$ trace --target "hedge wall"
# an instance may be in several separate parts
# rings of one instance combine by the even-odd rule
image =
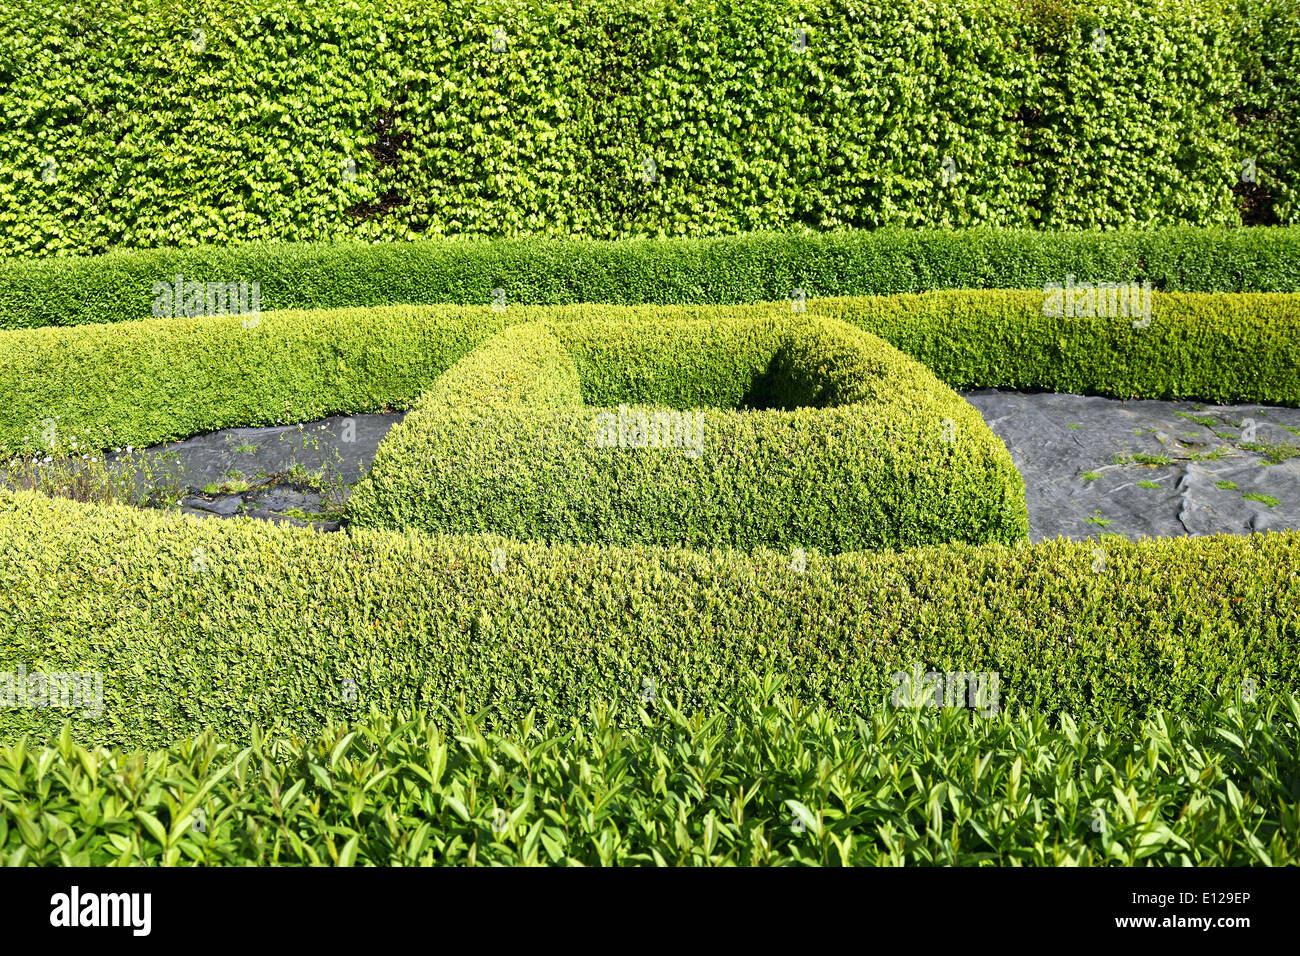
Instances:
[[[881,230],[602,242],[577,240],[417,241],[406,243],[270,243],[113,253],[102,256],[0,261],[0,329],[152,318],[158,282],[173,287],[178,274],[187,282],[258,282],[263,310],[437,303],[490,304],[500,288],[507,304],[617,303],[622,304],[720,304],[784,300],[802,290],[807,297],[906,293],[945,289],[1039,288],[1073,275],[1080,281],[1148,281],[1159,291],[1238,292],[1300,292],[1300,228],[1115,230],[1071,233],[1008,229],[912,230]]]
[[[31,673],[100,673],[104,704],[100,717],[63,707],[0,707],[0,740],[49,739],[70,719],[76,740],[159,747],[206,728],[225,740],[244,739],[255,722],[311,735],[327,720],[382,710],[436,709],[459,699],[504,719],[536,710],[541,719],[573,717],[605,702],[627,721],[649,687],[694,709],[734,697],[747,673],[768,669],[787,678],[791,694],[842,709],[870,708],[890,698],[892,674],[913,671],[998,672],[1001,707],[1126,721],[1157,707],[1181,709],[1248,687],[1263,695],[1296,688],[1300,674],[1300,534],[1007,545],[949,545],[905,551],[808,556],[800,573],[788,553],[548,546],[488,537],[442,537],[368,530],[324,534],[249,520],[203,521],[180,515],[5,492],[0,504],[0,660]]]
[[[1023,482],[1004,446],[972,407],[925,369],[876,338],[838,321],[758,318],[668,322],[651,313],[640,321],[532,324],[508,328],[451,369],[381,443],[371,470],[348,501],[350,521],[369,526],[458,534],[494,533],[531,541],[844,551],[950,542],[1013,542],[1029,533]]]
[[[240,317],[147,320],[124,327],[93,326],[0,331],[0,449],[13,451],[32,444],[47,418],[88,447],[141,446],[221,428],[307,421],[329,414],[407,405],[447,368],[504,326],[538,320],[573,326],[640,317],[654,322],[693,318],[795,317],[789,303],[736,306],[625,307],[600,305],[504,308],[435,306],[267,313],[250,329]],[[924,364],[953,388],[1004,387],[1136,397],[1300,405],[1300,295],[1153,295],[1151,325],[1134,329],[1131,318],[1046,317],[1042,291],[988,291],[809,301],[806,316],[839,319],[878,336]]]
[[[1077,0],[923,0],[906,4],[870,0],[563,0],[61,0],[5,7],[0,33],[0,255],[29,256],[270,239],[410,238],[451,234],[603,237],[714,234],[764,229],[986,224],[1035,227],[1241,224],[1243,208],[1257,220],[1295,223],[1292,0],[1235,6],[1215,0],[1109,0],[1102,8]],[[1260,196],[1238,196],[1243,158],[1256,157]]]
[[[1300,859],[1300,823],[1294,783],[1300,774],[1300,704],[1293,695],[1261,705],[1227,703],[1195,716],[1158,713],[1138,726],[1054,725],[1030,715],[973,721],[966,713],[875,712],[862,722],[845,721],[756,683],[745,700],[708,708],[697,720],[657,701],[643,727],[623,734],[597,711],[556,732],[524,722],[499,735],[463,715],[412,719],[377,716],[296,741],[256,739],[248,749],[203,737],[173,744],[159,757],[77,746],[65,736],[53,748],[0,746],[0,859],[9,865],[795,865],[1295,865]]]
[[[1238,61],[1242,72],[1240,100],[1232,114],[1243,135],[1243,169],[1238,191],[1244,200],[1243,220],[1248,224],[1275,222],[1295,223],[1300,209],[1300,4],[1293,0],[1266,0],[1257,4],[1250,0],[1239,0],[1235,17],[1240,33]]]

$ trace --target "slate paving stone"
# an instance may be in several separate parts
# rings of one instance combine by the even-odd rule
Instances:
[[[388,412],[347,416],[335,416],[315,422],[289,426],[228,429],[144,449],[144,453],[158,460],[188,494],[182,499],[181,513],[209,517],[247,517],[298,526],[312,526],[322,530],[337,530],[341,525],[337,517],[326,513],[324,496],[318,491],[285,482],[285,477],[296,466],[313,475],[325,475],[331,506],[344,506],[356,481],[368,471],[379,442],[406,413]],[[204,488],[237,482],[247,486],[243,491],[224,494],[199,493]],[[298,515],[321,515],[320,519],[304,519]]]
[[[1267,454],[1250,446],[1264,443],[1286,455],[1288,446],[1300,452],[1300,410],[1257,405],[1208,406],[1200,403],[1144,400],[1123,401],[1098,397],[983,390],[964,394],[1004,442],[1025,479],[1032,540],[1063,536],[1077,540],[1114,532],[1128,537],[1202,535],[1300,528],[1300,456],[1269,465]],[[1276,504],[1244,498],[1247,493],[1276,500]],[[1132,460],[1143,455],[1154,465]]]
[[[319,511],[322,497],[319,493],[298,491],[291,488],[274,487],[252,494],[245,494],[242,500],[262,511],[279,512],[292,510],[307,511]]]
[[[296,465],[312,473],[327,471],[344,484],[352,484],[368,471],[378,444],[391,428],[405,417],[403,411],[333,417],[301,425],[227,429],[144,449],[151,456],[170,456],[174,458],[178,476],[183,486],[198,489],[230,480],[230,473],[235,472],[251,485],[262,475],[286,474]]]
[[[229,516],[235,513],[242,503],[242,498],[238,495],[232,495],[212,500],[196,497],[185,498],[182,502],[182,510],[202,510],[222,517]]]

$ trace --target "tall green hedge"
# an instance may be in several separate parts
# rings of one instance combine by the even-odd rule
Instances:
[[[414,241],[407,243],[267,243],[112,253],[102,256],[0,261],[0,329],[152,318],[158,282],[173,288],[177,274],[186,282],[257,282],[263,310],[444,303],[488,304],[502,297],[507,304],[617,303],[622,304],[724,304],[788,299],[800,289],[806,297],[908,293],[944,289],[1038,288],[1073,275],[1080,281],[1148,281],[1159,291],[1224,292],[1300,292],[1300,228],[1212,229],[1174,227],[1161,229],[1067,232],[985,228],[950,230],[918,229],[845,230],[822,233],[755,233],[746,236],[605,241],[576,240]]]
[[[371,471],[348,501],[349,520],[369,526],[464,534],[492,533],[534,541],[847,551],[958,541],[1011,543],[1029,533],[1023,482],[1005,448],[972,407],[920,365],[878,339],[840,322],[770,316],[671,322],[648,312],[649,320],[515,325],[492,339],[446,373],[380,445]]]
[[[0,26],[0,255],[27,256],[269,239],[409,238],[448,234],[586,236],[723,234],[757,229],[989,224],[1036,227],[1241,224],[1244,201],[1236,192],[1243,156],[1259,157],[1263,183],[1283,183],[1265,219],[1295,223],[1292,163],[1295,139],[1289,28],[1255,29],[1261,7],[1210,0],[941,0],[750,0],[220,0],[62,0],[5,6]],[[1281,11],[1269,23],[1285,24],[1289,0],[1267,0]]]
[[[118,326],[0,330],[0,449],[12,451],[34,444],[50,419],[60,433],[91,447],[152,444],[221,428],[307,421],[334,413],[406,406],[460,358],[506,326],[538,320],[578,327],[614,320],[670,321],[694,318],[801,318],[787,302],[728,306],[511,306],[501,309],[449,305],[265,313],[252,328],[240,316],[150,320]],[[1300,294],[1153,294],[1150,326],[1135,329],[1130,317],[1045,317],[1043,292],[1010,290],[809,300],[806,316],[839,319],[873,334],[929,367],[941,381],[955,388],[1002,387],[1134,397],[1300,405]]]
[[[1295,0],[1237,0],[1238,60],[1241,71],[1241,94],[1232,115],[1242,131],[1242,157],[1238,190],[1244,201],[1244,218],[1247,223],[1296,222],[1300,207],[1300,3]]]
[[[632,723],[646,693],[672,696],[693,710],[735,697],[755,670],[782,674],[792,694],[842,710],[871,709],[892,699],[896,673],[998,672],[1000,708],[1124,721],[1158,707],[1182,710],[1237,691],[1268,695],[1296,688],[1300,672],[1300,536],[1294,533],[1125,541],[936,547],[827,556],[810,553],[797,565],[788,553],[544,545],[494,537],[448,537],[370,530],[325,534],[245,519],[224,522],[5,491],[0,500],[0,670],[101,676],[104,707],[97,718],[93,706],[0,706],[0,740],[52,738],[71,719],[76,740],[155,748],[207,728],[224,740],[245,739],[253,723],[312,734],[327,720],[362,716],[369,709],[437,710],[463,696],[470,711],[487,708],[497,720],[536,711],[543,721],[586,714],[593,704],[609,704],[618,720]]]

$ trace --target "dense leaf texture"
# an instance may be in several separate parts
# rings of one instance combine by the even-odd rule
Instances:
[[[72,718],[78,739],[156,748],[207,728],[228,740],[244,738],[255,722],[314,734],[326,720],[363,714],[366,708],[428,710],[464,697],[502,719],[535,709],[548,720],[579,715],[599,701],[627,721],[648,684],[696,708],[734,697],[748,672],[784,674],[793,693],[840,709],[888,699],[893,674],[920,666],[923,671],[999,672],[1003,707],[1127,720],[1158,706],[1181,710],[1253,683],[1263,694],[1294,687],[1300,679],[1300,534],[1007,545],[945,545],[902,551],[807,556],[802,572],[787,553],[535,544],[497,537],[451,537],[369,530],[324,534],[248,520],[217,522],[114,506],[92,506],[27,492],[0,495],[0,659],[33,672],[102,672],[106,708],[98,719],[64,707],[0,708],[0,739],[47,738]]]
[[[723,304],[786,300],[801,292],[807,297],[911,293],[945,289],[1033,289],[1074,276],[1081,282],[1149,282],[1159,292],[1300,292],[1300,228],[1231,229],[1179,227],[1143,230],[1042,231],[998,228],[840,230],[821,233],[753,233],[745,236],[601,241],[572,239],[422,240],[403,243],[252,243],[228,247],[168,248],[90,256],[0,261],[0,329],[152,318],[158,282],[172,287],[177,275],[194,282],[257,282],[263,310],[448,303],[487,305],[502,296],[507,304]]]
[[[0,861],[13,865],[907,865],[1295,865],[1300,855],[1300,704],[1293,695],[1247,704],[1230,701],[1191,715],[1153,714],[1146,722],[1119,726],[1007,713],[988,721],[960,711],[940,714],[866,707],[861,718],[837,716],[751,681],[745,702],[719,702],[694,715],[658,702],[629,730],[620,730],[597,708],[557,727],[541,728],[528,718],[497,734],[473,718],[448,712],[439,720],[379,716],[292,741],[258,736],[246,747],[218,743],[206,735],[150,755],[77,746],[66,733],[49,749],[27,743],[0,749]]]
[[[433,235],[624,237],[723,234],[762,229],[945,225],[1100,227],[1296,222],[1296,0],[1235,4],[1209,0],[1034,0],[917,0],[903,4],[879,0],[546,0],[61,0],[4,6],[0,40],[0,255],[28,256],[259,240],[407,239]],[[1247,190],[1241,179],[1248,158],[1257,169]]]

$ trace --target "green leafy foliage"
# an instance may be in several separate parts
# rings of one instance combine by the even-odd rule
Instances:
[[[1157,712],[1133,727],[1004,712],[987,720],[964,711],[866,709],[854,718],[801,703],[770,682],[751,682],[746,700],[720,702],[694,714],[665,700],[646,705],[635,727],[622,730],[598,707],[559,727],[543,728],[529,716],[498,733],[462,711],[413,718],[375,715],[298,740],[255,735],[248,746],[224,744],[205,734],[152,755],[78,746],[66,732],[51,746],[0,746],[0,860],[9,865],[977,865],[1294,865],[1300,857],[1300,701],[1288,695],[1253,704],[1230,700],[1192,715]]]
[[[1071,274],[1083,281],[1149,281],[1157,291],[1224,292],[1300,292],[1300,230],[1293,228],[1240,229],[1174,227],[1142,230],[1041,231],[997,228],[840,230],[821,233],[755,233],[743,236],[597,241],[575,239],[429,240],[371,243],[257,242],[228,247],[165,248],[90,256],[0,260],[0,329],[146,319],[154,316],[155,283],[173,284],[177,275],[196,282],[258,282],[263,310],[309,309],[406,304],[490,304],[499,288],[508,304],[722,304],[784,300],[801,290],[808,297],[910,293],[944,289],[1038,288]]]
[[[221,428],[310,421],[331,413],[373,411],[410,402],[435,378],[504,323],[489,309],[390,308],[264,313],[253,323],[239,315],[149,320],[123,325],[0,331],[0,446],[19,453],[32,446],[51,423],[60,437],[75,437],[84,449],[149,445]]]
[[[560,329],[632,321],[644,328],[685,320],[802,320],[787,303],[723,306],[423,306],[263,313],[251,329],[239,316],[146,320],[118,326],[0,330],[0,448],[12,453],[30,447],[48,420],[87,449],[147,445],[222,428],[306,421],[333,413],[354,413],[408,405],[455,363],[506,326],[541,321]],[[806,318],[840,320],[888,342],[954,388],[1006,387],[1133,397],[1300,404],[1300,294],[1152,294],[1152,323],[1137,329],[1127,317],[1044,317],[1042,291],[993,290],[808,300]],[[735,370],[724,364],[715,371],[724,379]],[[651,374],[655,364],[641,361],[641,374]],[[673,359],[693,368],[689,354]]]
[[[1300,536],[1295,533],[1126,541],[934,547],[828,556],[809,551],[801,565],[785,552],[548,545],[494,537],[450,537],[365,529],[328,534],[252,521],[199,521],[179,514],[5,492],[0,501],[0,660],[33,673],[100,673],[104,696],[101,716],[65,707],[0,707],[0,740],[51,739],[68,719],[78,740],[157,748],[206,729],[227,741],[245,740],[254,723],[307,735],[376,707],[385,712],[437,710],[461,697],[499,723],[534,711],[545,721],[577,716],[600,703],[624,724],[633,720],[647,684],[697,710],[743,693],[745,675],[760,671],[783,675],[792,694],[841,710],[890,697],[890,675],[912,669],[998,673],[1005,708],[1130,721],[1154,708],[1187,709],[1253,682],[1262,695],[1296,687],[1300,677]]]
[[[23,257],[256,240],[408,239],[436,235],[624,237],[729,234],[763,228],[915,226],[1119,227],[1171,224],[1240,225],[1245,209],[1253,221],[1295,223],[1294,0],[1235,6],[1211,0],[1110,0],[1102,6],[1078,2],[818,0],[594,0],[531,2],[516,0],[60,0],[5,6],[0,34],[0,255]],[[1261,195],[1238,194],[1243,158],[1257,157]]]
[[[514,325],[453,367],[381,444],[371,471],[348,502],[350,519],[362,525],[458,534],[501,534],[528,540],[845,551],[946,542],[1016,541],[1029,533],[1023,483],[1004,446],[970,405],[921,366],[874,337],[843,323],[788,315],[669,322],[649,311],[637,321]]]
[[[1242,133],[1239,193],[1243,200],[1243,220],[1248,224],[1295,221],[1300,205],[1300,80],[1300,4],[1295,0],[1266,0],[1260,3],[1239,0],[1234,17],[1239,38],[1237,44],[1241,83],[1232,114]]]
[[[1300,403],[1300,295],[1152,293],[1150,322],[1121,315],[1045,317],[1043,291],[994,291],[946,291],[915,295],[822,300],[808,312],[838,318],[877,335],[930,368],[943,381],[957,389],[996,387],[1132,398],[1191,399],[1217,403],[1262,402],[1292,406]]]

